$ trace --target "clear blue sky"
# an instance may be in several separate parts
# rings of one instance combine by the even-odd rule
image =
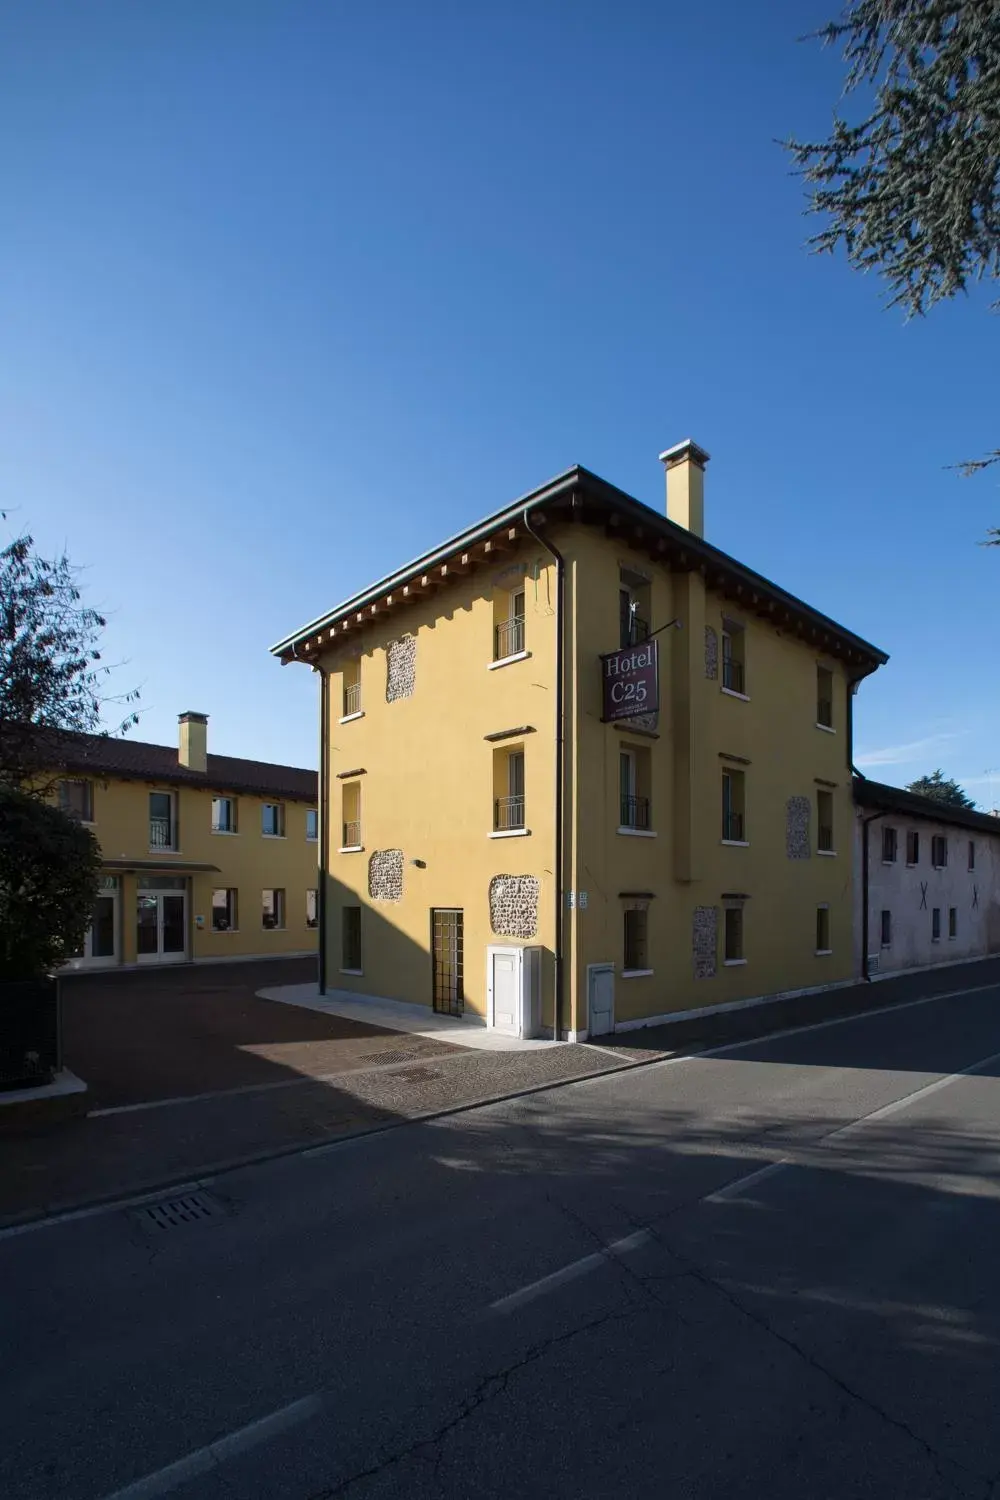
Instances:
[[[142,738],[172,742],[182,708],[210,713],[210,746],[221,752],[315,765],[317,724],[315,678],[268,657],[274,639],[575,461],[659,508],[664,498],[658,451],[689,434],[709,449],[706,532],[711,540],[889,651],[893,661],[860,692],[856,747],[870,774],[899,783],[939,764],[986,804],[990,766],[1000,801],[1000,717],[993,650],[1000,553],[976,545],[1000,513],[997,479],[962,481],[944,466],[997,445],[997,329],[980,297],[913,325],[882,309],[880,284],[804,252],[803,194],[774,138],[824,132],[842,77],[836,55],[794,40],[837,6],[779,0],[769,5],[509,0],[493,6],[406,0],[144,0],[143,4],[37,0],[0,15],[0,505],[15,508],[8,522],[86,565],[88,599],[110,611],[109,655],[128,659],[117,681],[143,685]]]

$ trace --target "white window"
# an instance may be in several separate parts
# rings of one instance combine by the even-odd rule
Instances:
[[[237,893],[236,888],[217,888],[212,892],[212,926],[214,931],[223,932],[234,932],[238,930]]]
[[[318,890],[314,888],[306,890],[306,924],[307,928],[316,928],[318,924]]]
[[[59,804],[62,811],[81,822],[89,823],[93,821],[93,787],[91,781],[80,779],[59,781]]]
[[[272,888],[262,890],[262,926],[266,929],[280,929],[285,927],[285,889]]]
[[[237,829],[236,804],[236,799],[231,797],[214,797],[212,803],[212,833],[236,833]]]
[[[722,686],[724,690],[740,695],[746,695],[746,652],[744,628],[735,622],[724,620],[722,632]]]
[[[306,810],[306,838],[309,842],[318,840],[318,809],[311,808]]]
[[[277,803],[263,803],[262,808],[262,834],[267,837],[284,837],[284,805]]]

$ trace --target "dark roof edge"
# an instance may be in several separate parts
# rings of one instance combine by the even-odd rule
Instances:
[[[297,790],[280,783],[195,773],[147,768],[122,767],[103,764],[84,758],[65,757],[50,769],[92,776],[99,780],[127,780],[144,782],[154,786],[158,784],[184,786],[218,793],[237,792],[247,795],[271,796],[283,801],[315,804],[318,796],[318,773],[310,772],[304,773],[316,776],[316,789],[311,792]]]
[[[572,489],[588,471],[575,465],[535,490],[529,492],[508,506],[454,536],[431,552],[420,556],[385,578],[308,623],[271,647],[271,654],[277,655],[292,648],[302,640],[348,613],[361,609],[385,593],[405,584],[410,578],[452,555],[455,551],[486,537],[504,523],[518,519],[526,507],[547,502]]]
[[[858,777],[853,782],[854,801],[860,806],[885,810],[977,830],[1000,838],[1000,818],[987,813],[957,807],[899,788]]]
[[[791,610],[798,611],[872,660],[874,668],[888,661],[888,654],[761,575],[753,571],[718,548],[582,466],[576,465],[427,553],[305,625],[270,648],[272,655],[293,651],[297,644],[348,614],[359,611],[410,580],[414,576],[444,561],[459,549],[475,544],[503,525],[518,520],[527,508],[546,506],[578,487],[631,514],[640,525],[653,526],[671,537],[689,553],[734,573],[742,582],[771,596]]]

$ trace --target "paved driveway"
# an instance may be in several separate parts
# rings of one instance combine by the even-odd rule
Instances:
[[[94,1107],[103,1108],[290,1080],[326,1076],[394,1061],[393,1051],[404,1042],[398,1032],[255,997],[263,986],[309,983],[317,966],[312,958],[71,976],[63,984],[65,1064],[89,1084]],[[406,1056],[437,1056],[459,1050],[446,1043],[407,1035]]]

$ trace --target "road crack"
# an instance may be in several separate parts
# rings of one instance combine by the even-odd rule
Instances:
[[[505,1394],[512,1379],[525,1369],[542,1359],[554,1349],[590,1332],[612,1323],[626,1320],[635,1316],[635,1308],[605,1314],[532,1346],[515,1361],[482,1379],[471,1394],[463,1400],[457,1412],[432,1433],[417,1439],[362,1470],[357,1471],[333,1486],[313,1493],[306,1500],[336,1500],[362,1481],[374,1478],[409,1459],[425,1459],[437,1468],[442,1443],[457,1428],[482,1407]]]
[[[712,1276],[673,1247],[654,1229],[653,1235],[659,1245],[687,1268],[685,1273],[702,1286],[719,1294],[738,1312],[770,1337],[781,1344],[854,1403],[861,1406],[907,1438],[923,1451],[941,1482],[954,1490],[956,1486],[954,1475],[945,1473],[943,1465],[947,1465],[985,1487],[983,1500],[990,1500],[992,1493],[990,1477],[940,1452],[926,1439],[903,1419],[893,1415],[868,1395],[852,1386],[791,1336],[782,1332],[760,1313],[745,1303],[730,1286]],[[994,1487],[1000,1483],[1000,1475],[993,1482]]]

